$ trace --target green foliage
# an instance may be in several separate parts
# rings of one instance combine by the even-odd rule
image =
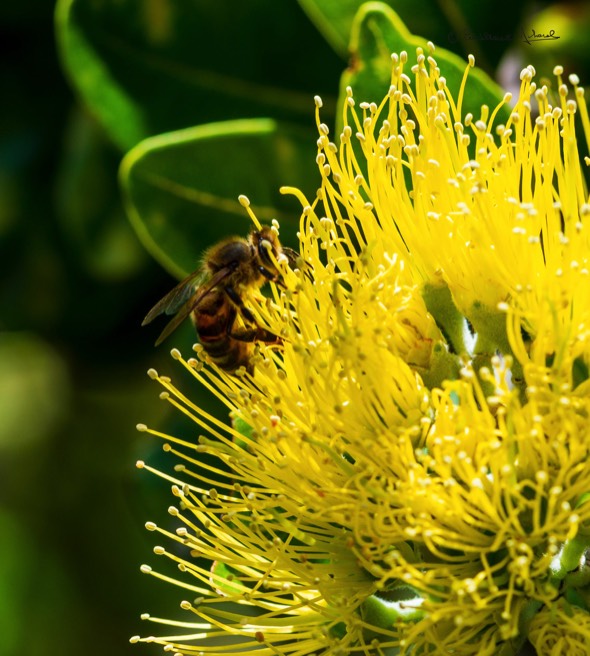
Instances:
[[[322,92],[328,97],[333,92],[341,64],[325,43],[310,33],[310,26],[295,3],[282,3],[279,14],[273,0],[254,0],[230,3],[208,0],[188,4],[185,0],[142,0],[90,2],[86,0],[59,0],[57,7],[57,36],[65,69],[84,101],[103,124],[115,142],[125,151],[149,136],[202,123],[245,117],[266,116],[305,124],[309,122],[310,100],[314,93]]]
[[[147,255],[135,237],[119,198],[117,182],[112,170],[118,165],[118,158],[98,125],[87,114],[77,111],[72,115],[65,137],[64,151],[56,186],[56,202],[61,223],[69,248],[84,269],[90,274],[100,279],[117,281],[127,279],[145,266]]]
[[[163,135],[142,142],[128,154],[123,163],[121,177],[129,215],[140,239],[155,258],[172,273],[179,277],[194,269],[205,246],[231,233],[245,234],[248,230],[244,212],[235,198],[237,190],[249,197],[260,220],[268,222],[273,218],[279,218],[285,226],[286,243],[293,238],[300,208],[277,192],[281,185],[297,186],[311,199],[318,179],[313,172],[315,141],[311,130],[266,119],[214,123]],[[350,46],[354,64],[342,75],[342,88],[351,85],[361,100],[380,100],[388,90],[392,52],[407,50],[413,53],[418,45],[426,46],[426,40],[411,35],[393,10],[381,3],[366,3],[359,11],[353,22]],[[466,110],[478,112],[482,104],[496,106],[502,99],[502,92],[481,70],[471,71],[465,103]],[[452,53],[442,50],[436,53],[451,90],[458,93],[466,63]]]
[[[230,16],[219,2],[203,2],[191,9],[179,0],[88,3],[83,0],[59,0],[56,16],[58,40],[65,68],[82,97],[116,143],[124,150],[139,143],[126,157],[121,176],[129,216],[142,243],[163,266],[178,277],[195,268],[205,247],[229,233],[247,233],[247,220],[236,199],[239,193],[247,195],[264,222],[276,217],[286,223],[285,235],[294,235],[298,208],[278,193],[280,185],[299,186],[312,198],[316,180],[311,165],[315,140],[310,98],[318,91],[324,99],[323,120],[329,122],[333,103],[329,92],[341,66],[322,41],[311,37],[303,16],[292,7],[282,10],[281,21],[273,22],[270,0],[258,0],[245,5],[233,5]],[[391,52],[425,46],[425,40],[412,36],[392,9],[382,3],[355,3],[302,3],[324,33],[333,31],[332,42],[343,55],[343,42],[349,40],[353,66],[343,74],[342,87],[351,84],[361,99],[382,98],[388,87]],[[496,105],[502,95],[480,70],[472,74],[466,107],[476,112],[480,104]],[[436,52],[452,90],[458,89],[465,65],[457,56],[443,50]],[[242,24],[254,20],[265,39],[253,40]],[[115,245],[124,235],[105,232],[104,243]],[[259,115],[273,120],[234,120],[227,119]],[[144,142],[147,136],[175,131]],[[95,222],[88,211],[87,215],[90,227]],[[176,130],[199,123],[201,127]],[[300,48],[307,32],[306,47]]]
[[[237,199],[238,190],[253,200],[253,207],[260,220],[269,223],[275,217],[282,221],[285,243],[292,242],[297,229],[300,207],[291,197],[281,195],[278,188],[285,184],[295,185],[313,197],[319,182],[319,176],[314,169],[315,144],[308,131],[295,125],[280,123],[266,118],[210,124],[167,134],[144,141],[129,152],[122,164],[121,179],[130,218],[142,242],[157,260],[172,273],[180,277],[197,268],[204,244],[211,244],[231,234],[245,235],[249,230],[249,219]]]
[[[426,37],[438,46],[451,50],[465,57],[469,54],[476,56],[478,64],[491,74],[508,47],[519,34],[518,26],[527,8],[525,2],[516,5],[508,0],[486,0],[476,3],[466,0],[457,0],[453,2],[439,2],[435,0],[424,0],[417,5],[414,0],[388,0],[382,4],[393,10],[403,21],[410,32]],[[364,4],[364,0],[299,0],[302,6],[334,49],[343,57],[347,56],[355,16]]]

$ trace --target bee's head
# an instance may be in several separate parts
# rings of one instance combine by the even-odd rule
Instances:
[[[280,274],[275,264],[281,253],[281,246],[276,231],[272,227],[264,226],[259,230],[252,232],[252,240],[259,262],[261,274],[270,279]]]

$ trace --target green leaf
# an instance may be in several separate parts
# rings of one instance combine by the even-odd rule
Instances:
[[[257,216],[262,223],[269,223],[274,217],[280,221],[283,229],[281,235],[284,242],[293,245],[301,209],[294,197],[281,195],[278,189],[285,184],[296,186],[313,199],[320,180],[314,164],[316,153],[315,133],[296,126],[267,119],[253,119],[204,125],[147,139],[129,152],[122,162],[121,177],[128,213],[140,239],[155,258],[172,273],[180,277],[197,268],[204,248],[231,234],[246,235],[251,227],[250,219],[238,200],[240,194],[247,195]]]
[[[348,53],[348,49],[355,16],[366,0],[299,0],[300,4],[325,38],[339,55],[346,59]],[[390,0],[387,4],[406,20],[408,25],[417,32],[428,35],[434,40],[442,36],[448,27],[439,3],[435,0],[427,0],[420,3],[420,11],[416,12],[415,0]]]
[[[56,186],[56,203],[59,217],[71,252],[95,278],[116,281],[132,277],[149,259],[125,217],[116,178],[116,172],[121,156],[105,138],[103,130],[84,112],[78,110],[73,113],[69,122],[62,159]]]
[[[321,94],[327,106],[333,108],[342,64],[295,3],[277,3],[272,0],[253,0],[243,3],[226,0],[200,0],[197,4],[182,0],[58,0],[56,15],[57,38],[64,69],[84,101],[120,147],[127,150],[149,136],[202,123],[250,116],[269,116],[284,120],[308,122],[313,94]]]
[[[299,3],[334,50],[343,58],[347,58],[350,32],[354,17],[364,0],[299,0]]]
[[[392,8],[412,33],[426,36],[439,47],[445,47],[462,56],[473,54],[481,67],[491,73],[508,48],[523,38],[518,26],[526,8],[526,4],[515,5],[508,0],[485,0],[475,3],[470,0],[455,0],[451,2],[440,2],[436,0],[422,0],[417,11],[415,0],[387,0],[383,3]],[[304,10],[336,52],[343,58],[347,57],[355,15],[365,0],[298,0]],[[506,20],[507,10],[511,18],[509,25]],[[554,23],[549,22],[550,26],[555,27]]]
[[[363,5],[355,18],[352,30],[350,48],[354,64],[342,75],[340,104],[344,102],[346,86],[352,86],[357,101],[380,102],[389,88],[391,69],[390,53],[408,52],[409,62],[415,61],[417,47],[421,47],[428,53],[427,40],[411,34],[399,17],[389,6],[380,2],[370,2]],[[481,106],[485,104],[492,110],[500,103],[504,95],[503,90],[480,69],[474,68],[469,73],[463,104],[463,116],[470,111],[478,119],[481,113]],[[437,48],[434,55],[438,65],[447,81],[447,85],[456,99],[467,63],[450,51]],[[496,121],[501,122],[507,119],[509,109],[504,106],[500,111]]]

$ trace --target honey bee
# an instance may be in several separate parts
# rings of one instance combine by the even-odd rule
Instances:
[[[191,316],[200,342],[212,361],[226,371],[232,373],[242,366],[252,374],[253,368],[250,361],[256,342],[279,346],[283,343],[280,337],[259,326],[253,314],[243,301],[243,297],[258,289],[268,280],[282,285],[281,275],[275,263],[279,256],[285,256],[290,267],[294,268],[298,255],[294,250],[282,246],[274,230],[264,225],[260,230],[254,229],[247,238],[230,237],[211,247],[204,256],[202,266],[184,279],[153,307],[142,322],[142,326],[148,324],[161,314],[176,314],[166,326],[156,342],[156,346],[169,336],[187,317]],[[243,325],[236,325],[239,316]]]

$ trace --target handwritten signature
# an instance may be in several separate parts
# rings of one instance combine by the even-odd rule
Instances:
[[[533,27],[530,34],[528,36],[523,30],[523,40],[530,45],[534,42],[538,41],[551,40],[556,40],[561,37],[555,35],[555,30],[551,30],[547,33],[537,33]]]

